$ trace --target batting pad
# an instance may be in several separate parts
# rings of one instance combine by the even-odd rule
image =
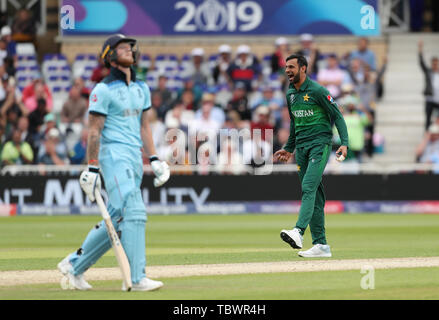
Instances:
[[[73,273],[75,276],[83,273],[91,267],[103,255],[111,248],[111,243],[107,233],[106,227],[103,220],[89,232],[80,249],[70,255],[70,261],[73,266]],[[121,216],[120,210],[116,210],[109,205],[108,210],[112,218],[112,222],[117,232],[119,229],[118,221],[120,220]]]
[[[139,283],[140,280],[145,277],[146,256],[145,253],[145,219],[139,220],[124,219],[120,225],[120,229],[122,233],[121,241],[124,248],[129,261],[131,273],[131,277],[133,284]]]

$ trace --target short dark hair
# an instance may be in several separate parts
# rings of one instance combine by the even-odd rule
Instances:
[[[286,62],[293,59],[297,59],[297,61],[300,69],[302,66],[306,66],[306,72],[308,67],[308,62],[305,56],[298,54],[292,54],[286,58]]]

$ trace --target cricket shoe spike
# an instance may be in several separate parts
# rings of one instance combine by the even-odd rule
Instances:
[[[163,286],[163,282],[150,279],[146,277],[140,280],[140,282],[136,284],[133,283],[131,290],[132,291],[151,291],[156,290],[162,287]],[[127,291],[125,284],[125,282],[123,282],[122,289],[122,291]]]
[[[92,287],[84,278],[83,274],[75,276],[70,272],[73,268],[70,262],[69,255],[61,261],[57,266],[59,271],[65,276],[62,280],[61,283],[62,288],[65,289],[90,290]]]
[[[329,245],[316,244],[311,248],[309,250],[303,251],[299,251],[298,254],[299,256],[309,258],[327,258],[332,257],[332,256]]]
[[[302,248],[303,238],[298,228],[295,228],[291,230],[282,230],[280,234],[282,240],[289,244],[292,248],[296,249],[300,249]]]

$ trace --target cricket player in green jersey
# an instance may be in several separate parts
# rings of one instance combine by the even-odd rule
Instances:
[[[336,104],[327,89],[307,77],[306,72],[308,67],[306,57],[299,55],[291,55],[286,60],[286,67],[285,71],[290,83],[286,96],[291,121],[289,139],[283,148],[274,154],[274,159],[285,163],[295,154],[302,191],[302,201],[297,222],[293,230],[281,230],[281,238],[295,249],[302,249],[304,233],[309,224],[312,239],[313,247],[305,251],[299,251],[299,256],[306,257],[332,257],[330,246],[326,242],[324,213],[325,197],[322,181],[322,176],[331,151],[332,133],[332,124],[335,124],[341,139],[341,145],[336,152],[338,161],[343,161],[347,154],[348,142],[347,128],[343,117]]]

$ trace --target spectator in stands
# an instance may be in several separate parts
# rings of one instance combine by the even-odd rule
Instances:
[[[315,45],[313,36],[310,34],[302,34],[300,37],[300,47],[296,54],[302,55],[306,57],[308,64],[307,72],[310,77],[313,78],[318,74],[318,63],[321,58],[320,52]]]
[[[342,113],[346,123],[349,137],[349,148],[346,160],[354,159],[361,163],[362,159],[362,155],[365,147],[366,138],[371,141],[372,136],[366,137],[366,128],[373,120],[372,116],[361,104],[357,104],[358,100],[351,96],[342,100],[339,108]],[[334,136],[336,141],[335,145],[340,145],[339,137],[334,127]]]
[[[327,59],[327,64],[326,68],[320,69],[317,75],[317,81],[323,86],[327,88],[333,98],[336,99],[341,95],[341,88],[342,84],[346,81],[348,75],[347,75],[345,71],[340,68],[336,54],[330,54]]]
[[[158,78],[158,84],[156,89],[152,91],[152,95],[160,95],[161,100],[160,104],[164,105],[163,106],[165,113],[167,109],[171,107],[174,100],[174,96],[175,96],[173,92],[167,88],[168,77],[164,74],[161,74]],[[163,119],[164,113],[157,110],[158,112],[158,117],[162,119]]]
[[[61,139],[60,131],[56,128],[51,128],[47,133],[44,143],[40,148],[38,154],[38,159],[37,161],[39,164],[60,165],[68,164],[69,163],[67,151],[67,148]]]
[[[193,108],[197,109],[201,100],[202,95],[203,91],[199,86],[195,86],[195,84],[192,78],[188,78],[186,79],[185,79],[183,84],[183,88],[179,89],[178,92],[177,96],[176,101],[182,101],[183,99],[183,94],[187,91],[188,91],[192,92],[192,97],[191,108]]]
[[[423,41],[421,40],[418,45],[419,57],[419,62],[423,72],[425,80],[424,79],[425,85],[424,93],[425,99],[425,114],[426,112],[425,130],[427,131],[431,123],[431,118],[434,110],[439,111],[439,58],[435,56],[431,58],[431,67],[429,68],[425,63],[423,55]]]
[[[160,121],[163,121],[167,111],[171,109],[172,108],[168,106],[163,103],[162,96],[159,92],[156,91],[151,94],[151,109],[154,109],[157,116]]]
[[[288,40],[284,37],[278,37],[275,42],[275,52],[272,54],[270,64],[271,75],[276,75],[281,84],[281,87],[287,90],[289,83],[286,76],[284,72],[286,63],[286,59],[291,53]]]
[[[230,46],[226,44],[222,44],[224,45],[219,46],[218,51],[219,55],[217,59],[215,67],[213,69],[213,79],[215,84],[220,85],[228,84],[230,80],[227,71],[232,61],[232,50]]]
[[[416,153],[416,161],[422,163],[429,163],[434,164],[434,172],[439,174],[439,117],[437,122],[430,126],[428,130],[425,134],[423,140],[417,148]]]
[[[27,116],[28,112],[24,105],[18,98],[16,87],[11,82],[11,85],[8,84],[6,88],[6,98],[1,106],[1,112],[0,110],[1,117],[6,119],[6,126],[5,128],[7,136],[10,136],[12,133],[12,129],[17,126],[18,120],[21,116]]]
[[[364,102],[368,103],[371,100],[365,99],[363,102],[362,98],[361,93],[367,92],[367,86],[360,85],[355,86],[350,83],[346,83],[341,87],[342,94],[336,102],[341,106],[346,106],[351,105],[356,108],[356,112],[362,115],[366,115],[368,120],[365,125],[364,132],[365,145],[364,150],[369,157],[372,157],[375,149],[373,139],[374,135],[375,119],[374,120],[375,112],[375,103],[373,102],[371,106],[369,105],[365,105]],[[348,155],[352,158],[352,152]],[[345,111],[349,116],[349,112],[345,110]]]
[[[364,83],[364,69],[362,68],[363,62],[359,59],[352,59],[350,62],[347,70],[348,70],[350,77],[350,81],[354,86],[360,83]]]
[[[198,109],[198,105],[196,105],[195,100],[195,98],[193,92],[190,90],[184,90],[181,97],[181,101],[183,104],[185,109],[188,110],[194,110]]]
[[[194,118],[194,111],[186,109],[184,104],[181,100],[175,104],[173,108],[168,111],[165,116],[165,120],[164,122],[167,128],[177,128],[187,132],[189,124]]]
[[[57,125],[55,115],[52,113],[48,113],[44,116],[43,121],[43,123],[39,128],[38,132],[33,135],[36,149],[39,149],[44,142],[50,129],[55,128],[59,129],[57,127]]]
[[[94,69],[93,70],[90,80],[94,82],[94,83],[98,83],[102,81],[105,77],[109,75],[110,71],[110,68],[107,67],[104,62],[100,55],[98,55],[98,64],[96,68]]]
[[[374,71],[370,68],[368,64],[365,64],[363,68],[364,71],[362,81],[354,82],[356,92],[360,98],[362,104],[365,108],[371,115],[373,120],[369,124],[366,129],[368,134],[371,138],[366,141],[366,151],[369,157],[371,157],[374,151],[373,140],[375,124],[375,111],[377,98],[378,88],[387,66],[387,59],[384,59],[383,65],[379,71]]]
[[[204,94],[203,97],[202,103],[199,114],[194,119],[190,124],[190,130],[194,130],[194,133],[201,137],[207,137],[209,142],[216,141],[216,137],[224,121],[222,121],[216,117],[213,111],[215,109],[214,104],[214,96],[210,94]]]
[[[336,101],[338,105],[342,106],[352,102],[355,106],[361,105],[361,101],[359,96],[355,90],[354,84],[350,83],[344,83],[341,87],[341,94]]]
[[[262,86],[262,97],[254,101],[251,106],[252,111],[254,110],[261,105],[269,107],[270,112],[273,116],[275,120],[276,121],[280,120],[281,116],[281,109],[284,104],[283,99],[280,98],[276,96],[274,90],[270,85],[266,84]]]
[[[47,113],[44,117],[44,123],[42,127],[40,129],[40,133],[42,137],[42,139],[45,139],[49,131],[53,128],[57,128],[57,122],[56,117],[54,113]]]
[[[52,95],[48,86],[44,83],[42,79],[36,79],[23,89],[22,100],[26,107],[29,112],[31,112],[37,108],[37,101],[42,98],[46,100],[46,106],[49,112],[53,107],[53,100]]]
[[[229,82],[226,84],[222,84],[217,87],[218,91],[217,89],[215,93],[216,98],[215,99],[217,105],[219,106],[223,109],[225,109],[229,101],[231,100],[232,96],[232,88]]]
[[[24,164],[31,164],[33,160],[34,156],[32,148],[28,142],[20,140],[22,134],[21,129],[15,128],[12,133],[12,139],[5,144],[2,150],[1,157],[1,161],[3,165]]]
[[[83,123],[85,114],[86,114],[88,107],[88,102],[85,98],[81,96],[80,88],[76,86],[72,86],[69,93],[69,97],[65,103],[62,108],[60,116],[61,118],[61,122],[66,123]]]
[[[289,44],[288,40],[284,37],[280,37],[276,39],[275,44],[275,51],[272,56],[271,59],[271,70],[272,74],[274,73],[278,73],[284,76],[284,72],[286,63],[286,59],[291,53],[290,54]]]
[[[88,103],[89,98],[91,91],[91,90],[85,86],[84,79],[83,81],[82,77],[78,77],[74,80],[73,85],[74,86],[76,86],[79,90],[81,96],[87,100],[87,105]]]
[[[13,39],[18,42],[32,42],[35,40],[36,32],[36,22],[32,16],[31,11],[25,8],[21,8],[23,9],[18,10],[12,24],[12,31]]]
[[[253,120],[250,125],[250,129],[253,135],[256,131],[253,130],[260,130],[261,138],[272,143],[274,126],[270,122],[270,110],[268,106],[260,105],[262,106],[257,107],[255,111],[254,110]]]
[[[209,121],[213,121],[216,123],[214,127],[219,126],[220,128],[223,124],[225,120],[225,114],[222,108],[215,106],[215,95],[211,93],[204,93],[202,98],[201,107],[200,109],[195,112],[195,119],[198,120],[203,118],[205,113],[208,112],[209,114]]]
[[[367,64],[371,70],[376,71],[377,69],[376,61],[376,57],[374,52],[368,48],[369,44],[369,40],[365,37],[361,37],[358,41],[358,48],[350,53],[349,60],[356,59],[360,59],[363,63],[363,67],[365,63],[366,64]]]
[[[21,116],[18,120],[17,125],[17,129],[21,132],[21,136],[20,138],[22,142],[27,142],[32,148],[34,151],[34,141],[32,133],[29,130],[29,118],[25,116]]]
[[[210,69],[208,65],[205,61],[205,54],[204,49],[200,48],[194,48],[191,52],[192,59],[191,63],[188,67],[187,74],[188,72],[188,77],[192,79],[194,83],[194,85],[200,88],[204,88],[208,85],[212,83],[211,77],[211,73]]]
[[[353,59],[351,62],[350,67],[348,71],[356,93],[357,93],[364,108],[371,114],[373,119],[375,118],[377,87],[385,71],[386,63],[384,64],[379,72],[373,71],[371,69],[367,63],[362,63],[361,59]],[[373,141],[371,137],[366,144],[366,151],[368,156],[372,157],[374,148]],[[370,122],[367,128],[368,136],[373,137],[375,120]],[[364,68],[361,68],[362,64]]]
[[[226,113],[226,116],[225,121],[222,128],[225,129],[241,129],[248,128],[249,126],[247,122],[248,121],[242,121],[238,112],[234,110],[231,110]]]
[[[2,27],[0,34],[1,40],[4,40],[6,43],[7,57],[10,57],[12,60],[14,69],[16,69],[18,65],[18,56],[16,50],[16,43],[12,38],[12,31],[10,27],[6,25],[6,26]]]
[[[73,164],[86,164],[86,154],[87,146],[88,132],[88,128],[84,127],[81,132],[80,138],[79,141],[75,144],[73,148],[69,154],[70,163]]]
[[[239,82],[245,83],[246,91],[250,93],[253,89],[253,81],[255,80],[260,81],[262,76],[261,67],[259,62],[255,55],[252,54],[249,46],[245,45],[240,45],[237,49],[237,57],[231,64],[227,72],[230,78],[234,85],[235,85]]]
[[[30,133],[34,135],[39,133],[41,127],[44,123],[44,118],[48,112],[46,105],[46,100],[44,99],[38,99],[37,104],[37,108],[29,114],[28,119],[29,117],[29,129]]]
[[[7,44],[5,40],[4,39],[0,39],[0,66],[3,66],[5,70],[6,69],[5,60],[6,59],[8,55],[7,48]]]
[[[251,120],[251,112],[248,103],[247,90],[247,86],[242,82],[237,82],[234,88],[232,98],[226,107],[226,111],[230,111],[233,110],[237,112],[242,120]]]

